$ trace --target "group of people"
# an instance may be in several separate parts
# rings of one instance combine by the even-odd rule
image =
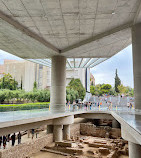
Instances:
[[[127,102],[127,107],[131,109],[133,106],[134,105],[130,102]]]
[[[3,144],[3,149],[5,149],[8,141],[9,143],[11,139],[12,143],[12,147],[13,146],[15,145],[16,135],[15,133],[11,135],[10,134],[2,136],[0,136],[0,148],[1,148]],[[21,135],[20,131],[17,135],[18,143],[19,145],[21,142]]]

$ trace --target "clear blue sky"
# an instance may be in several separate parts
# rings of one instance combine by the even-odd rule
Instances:
[[[117,67],[119,78],[121,79],[121,83],[125,86],[129,86],[133,88],[133,72],[132,55],[132,45],[129,46],[120,52],[118,53],[114,56],[102,63],[91,69],[91,73],[93,74],[95,78],[96,84],[108,83],[114,86],[114,83],[115,71]]]
[[[93,74],[95,78],[96,84],[108,83],[114,86],[114,83],[115,71],[117,67],[119,78],[120,76],[121,81],[123,85],[133,87],[133,76],[132,51],[132,47],[131,45],[129,46],[114,56],[102,63],[91,69],[91,73]],[[12,59],[21,60],[21,59],[15,56],[5,52],[1,50],[0,51],[0,64],[2,64],[4,59]]]

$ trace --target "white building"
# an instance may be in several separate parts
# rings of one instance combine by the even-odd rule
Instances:
[[[14,60],[5,60],[3,65],[0,66],[1,67],[2,67],[1,73],[5,72],[6,73],[10,73],[15,80],[19,83],[19,87],[21,85],[21,81],[22,79],[23,89],[25,89],[27,91],[31,91],[33,88],[34,81],[36,81],[38,89],[43,89],[47,88],[50,89],[51,85],[51,68],[38,64],[28,61],[24,60],[20,61]],[[86,91],[90,92],[90,69],[82,68],[68,68],[66,72],[66,86],[68,85],[72,78],[76,79],[78,78],[81,80],[82,84],[86,89]]]

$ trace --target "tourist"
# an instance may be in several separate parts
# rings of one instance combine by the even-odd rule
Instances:
[[[11,137],[12,142],[12,146],[16,145],[15,144],[15,139],[16,137],[15,132]]]
[[[88,102],[86,102],[86,109],[87,111],[88,103]]]
[[[127,103],[127,107],[129,108],[130,107],[130,103],[128,101]]]
[[[19,131],[17,138],[18,136],[18,144],[21,144],[21,133]]]
[[[130,109],[131,109],[133,105],[132,104],[130,101]]]
[[[6,136],[3,136],[3,146],[4,150],[6,147],[6,143],[7,141]]]
[[[7,142],[11,141],[10,140],[10,134],[8,134],[7,137]]]
[[[112,101],[110,104],[110,109],[112,109]]]
[[[102,106],[102,100],[100,103],[100,106]]]
[[[34,138],[34,134],[35,132],[33,128],[31,132],[32,132],[32,140]]]
[[[0,150],[1,148],[2,140],[2,136],[0,136]]]
[[[90,105],[90,111],[92,108],[92,102]]]

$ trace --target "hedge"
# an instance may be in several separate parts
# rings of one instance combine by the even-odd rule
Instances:
[[[33,103],[19,104],[6,104],[8,105],[1,104],[0,107],[0,112],[14,111],[23,110],[27,110],[40,109],[49,108],[49,106],[50,102],[41,102],[43,103],[38,102],[37,103]]]

